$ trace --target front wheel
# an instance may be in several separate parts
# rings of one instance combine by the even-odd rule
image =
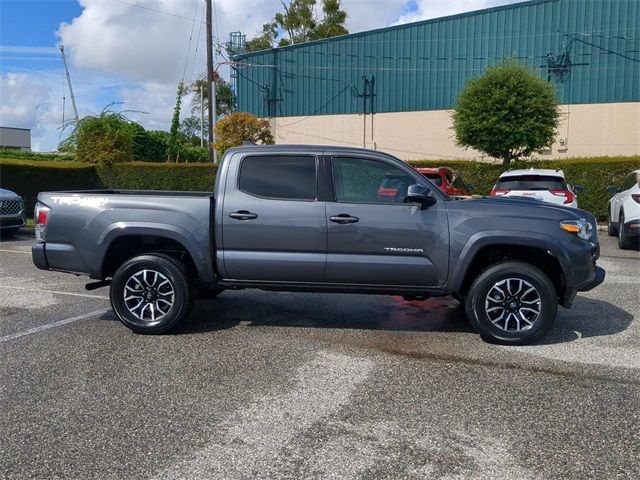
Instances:
[[[554,286],[545,273],[530,264],[515,261],[496,264],[483,271],[473,283],[465,300],[465,310],[471,323],[486,342],[510,345],[525,345],[535,342],[547,331],[556,317],[558,300]]]
[[[181,262],[169,256],[154,254],[133,257],[120,266],[113,276],[110,291],[110,297],[112,308],[122,323],[137,333],[154,334],[166,332],[175,326],[187,316],[193,304],[194,296],[189,276],[185,267]]]

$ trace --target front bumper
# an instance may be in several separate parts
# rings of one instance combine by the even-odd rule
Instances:
[[[559,303],[566,308],[570,308],[579,290],[582,292],[591,290],[604,282],[606,274],[605,270],[601,267],[595,266],[593,278],[583,283],[578,287],[566,287]]]
[[[24,227],[26,222],[26,218],[24,214],[20,215],[8,216],[0,216],[0,230],[13,230],[19,228]]]

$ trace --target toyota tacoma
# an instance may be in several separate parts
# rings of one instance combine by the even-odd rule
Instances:
[[[451,295],[460,300],[472,325],[486,341],[505,344],[526,344],[536,341],[548,330],[556,316],[558,304],[569,308],[578,292],[592,289],[604,281],[605,271],[596,264],[599,254],[595,218],[585,211],[526,199],[485,198],[453,200],[408,164],[388,154],[361,149],[323,146],[276,145],[272,146],[245,146],[228,150],[220,163],[213,192],[187,192],[104,190],[40,193],[35,210],[36,242],[32,249],[33,262],[41,269],[84,274],[95,280],[87,288],[110,285],[110,303],[119,320],[137,333],[159,333],[168,331],[188,315],[197,295],[213,297],[226,289],[252,288],[277,291],[388,294],[414,299]],[[378,195],[386,180],[394,179],[394,195]]]

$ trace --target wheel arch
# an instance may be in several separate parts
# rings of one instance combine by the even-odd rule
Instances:
[[[183,262],[196,278],[207,280],[212,276],[211,268],[207,272],[207,263],[199,245],[190,233],[179,227],[170,225],[120,224],[114,224],[103,233],[98,242],[98,258],[97,265],[99,269],[96,273],[97,278],[106,278],[112,275],[123,262],[134,256],[147,253],[163,253],[173,257]]]
[[[482,234],[475,234],[469,241],[462,250],[453,269],[451,291],[464,296],[474,279],[485,269],[494,264],[506,261],[519,261],[534,265],[545,273],[554,285],[559,298],[563,299],[566,282],[566,272],[563,266],[568,260],[565,253],[548,239],[540,236],[512,236],[508,235],[492,236],[482,236]]]

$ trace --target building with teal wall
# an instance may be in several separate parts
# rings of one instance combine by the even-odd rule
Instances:
[[[459,93],[469,79],[483,73],[487,66],[511,58],[528,65],[556,86],[559,103],[568,109],[581,110],[580,105],[593,107],[599,104],[622,105],[621,122],[640,118],[640,0],[532,0],[468,13],[375,30],[285,47],[233,56],[238,109],[273,119],[276,131],[290,119],[301,122],[295,125],[299,132],[319,122],[302,118],[336,116],[350,118],[359,125],[370,116],[372,145],[368,145],[364,133],[362,141],[339,141],[377,147],[374,119],[381,114],[446,111],[454,107]],[[640,151],[637,141],[628,146]]]

